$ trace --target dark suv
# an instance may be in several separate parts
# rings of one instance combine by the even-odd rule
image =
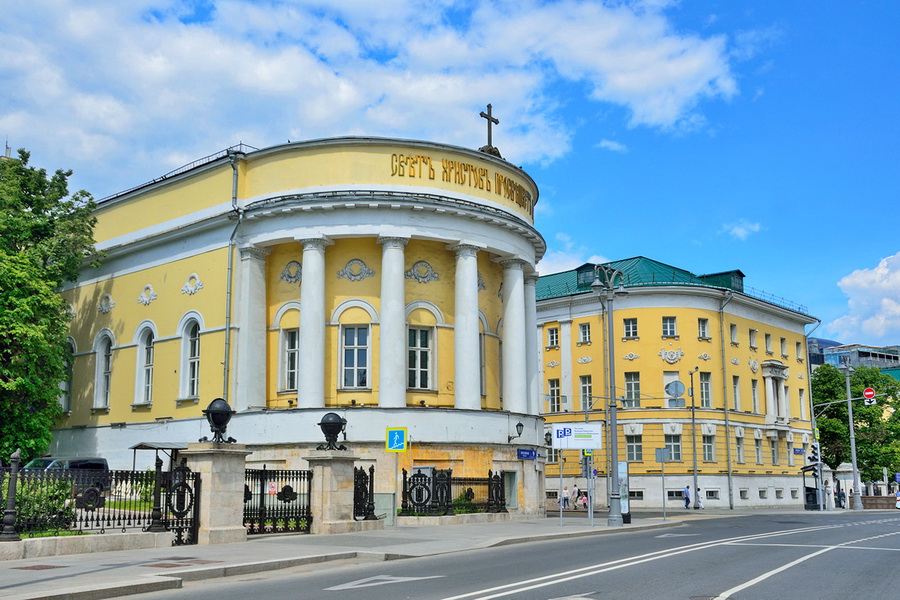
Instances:
[[[33,459],[23,467],[24,472],[40,473],[56,478],[68,480],[72,483],[74,497],[78,508],[98,508],[104,506],[105,502],[104,495],[110,483],[110,474],[106,458],[96,457],[46,457]]]

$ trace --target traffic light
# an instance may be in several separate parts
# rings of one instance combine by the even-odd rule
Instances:
[[[591,455],[583,455],[582,458],[582,477],[589,478],[591,474]]]
[[[811,452],[808,458],[811,462],[816,463],[820,462],[820,451],[819,444],[816,442],[811,445]]]

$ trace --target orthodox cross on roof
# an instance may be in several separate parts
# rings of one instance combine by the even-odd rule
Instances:
[[[499,119],[492,116],[492,106],[489,102],[487,105],[487,112],[481,111],[479,116],[487,120],[487,145],[480,148],[479,150],[496,156],[500,158],[500,151],[492,145],[492,125],[499,124]]]

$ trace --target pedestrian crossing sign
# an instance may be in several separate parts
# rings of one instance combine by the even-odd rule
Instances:
[[[407,428],[404,427],[400,428],[386,428],[386,452],[406,452],[408,448],[408,439]]]

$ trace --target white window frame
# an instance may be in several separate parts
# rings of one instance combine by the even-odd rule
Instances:
[[[559,347],[559,327],[549,327],[547,331],[547,349],[555,348]]]
[[[581,375],[579,378],[579,383],[581,398],[581,403],[582,409],[588,411],[592,406],[592,398],[593,394],[592,389],[592,375]]]
[[[552,378],[547,380],[547,386],[548,394],[547,392],[548,413],[557,413],[561,411],[561,395],[560,380],[557,378]]]
[[[137,347],[137,359],[134,406],[152,406],[153,394],[153,376],[155,356],[155,335],[152,327],[144,327],[139,333]]]
[[[712,387],[711,372],[699,372],[700,396],[701,408],[712,408]]]
[[[623,321],[623,339],[639,339],[638,330],[638,318],[624,318]]]
[[[757,329],[751,328],[748,333],[749,341],[749,345],[750,349],[755,350],[758,348],[757,343]]]
[[[698,318],[698,340],[710,340],[711,338],[709,334],[709,318]]]
[[[795,344],[796,352],[796,356],[797,360],[802,362],[804,358],[802,348],[802,342],[796,342]]]
[[[778,444],[778,439],[771,439],[770,444],[772,464],[776,466],[781,464],[780,463]]]
[[[756,464],[763,464],[762,440],[756,437],[754,440],[756,460]]]
[[[62,413],[67,414],[71,412],[71,407],[72,385],[74,374],[74,355],[76,351],[73,343],[70,339],[66,344],[68,352],[64,365],[65,371],[64,378],[59,384],[59,392],[58,399]]]
[[[579,323],[579,344],[591,344],[591,330],[590,323]]]
[[[487,388],[486,375],[487,371],[486,362],[486,337],[484,333],[480,331],[479,338],[479,362],[480,392],[481,396],[486,396],[487,392]]]
[[[765,346],[765,352],[770,355],[773,354],[772,347],[772,337],[770,333],[764,334]]]
[[[200,373],[202,344],[201,340],[202,330],[200,323],[196,318],[185,321],[182,331],[182,348],[181,389],[179,394],[181,399],[199,399],[199,394]]]
[[[733,407],[733,411],[741,411],[740,381],[740,377],[735,374],[732,378]]]
[[[643,462],[642,451],[642,435],[638,434],[638,435],[625,435],[626,449],[626,461],[631,462]]]
[[[781,354],[783,358],[787,358],[788,357],[787,350],[787,339],[781,336],[780,341]]]
[[[675,461],[682,461],[682,436],[679,434],[664,434],[664,447],[669,450],[670,460]]]
[[[299,371],[300,343],[299,328],[288,328],[280,330],[281,364],[280,392],[297,392],[299,388]]]
[[[739,463],[745,463],[745,453],[744,438],[740,437],[736,437],[736,461]]]
[[[622,403],[623,407],[630,408],[639,408],[640,406],[641,395],[640,388],[640,372],[625,372],[624,376],[625,382],[625,398]]]
[[[678,338],[677,327],[677,317],[673,316],[662,316],[662,338]]]
[[[369,324],[349,324],[340,326],[340,363],[338,388],[342,390],[366,390],[371,389],[370,370],[371,352],[371,328]],[[359,334],[360,330],[365,330],[365,344],[359,344]],[[347,345],[347,333],[350,329],[354,331],[352,343]],[[348,349],[353,355],[353,365],[347,365],[347,355]],[[349,374],[351,384],[347,384]],[[360,384],[360,376],[365,380]],[[364,364],[360,365],[360,357]]]
[[[751,379],[751,390],[752,412],[755,413],[759,413],[759,379]]]
[[[738,328],[736,324],[730,324],[730,342],[733,346],[738,344]]]
[[[95,375],[95,391],[92,409],[97,410],[109,410],[110,406],[111,390],[111,383],[113,363],[113,356],[112,352],[114,345],[114,340],[112,336],[109,332],[104,332],[97,336],[95,347],[96,364]]]
[[[702,437],[702,442],[703,462],[715,462],[715,435],[708,435],[704,434]]]
[[[407,330],[407,389],[434,391],[434,363],[435,332],[433,327],[416,327],[410,326]],[[425,345],[421,345],[424,335]]]

